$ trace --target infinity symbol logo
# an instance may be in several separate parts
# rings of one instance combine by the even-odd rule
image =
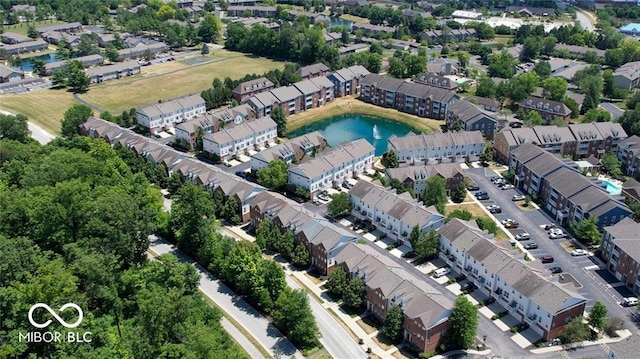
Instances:
[[[81,308],[77,305],[73,303],[67,303],[60,307],[59,312],[63,312],[65,310],[69,308],[75,309],[78,313],[78,320],[74,323],[70,324],[66,322],[54,311],[47,305],[43,303],[37,303],[31,307],[28,313],[28,319],[31,324],[35,327],[40,329],[48,327],[52,322],[52,320],[48,320],[44,323],[41,324],[36,322],[33,318],[33,313],[36,309],[41,308],[45,309],[63,326],[70,329],[76,327],[80,325],[83,319],[83,312]]]

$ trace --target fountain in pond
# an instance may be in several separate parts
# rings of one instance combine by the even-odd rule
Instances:
[[[382,138],[377,128],[377,125],[374,125],[373,128],[373,138],[376,139],[380,139]]]

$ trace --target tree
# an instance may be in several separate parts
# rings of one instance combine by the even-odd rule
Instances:
[[[268,166],[258,170],[257,175],[258,179],[258,183],[268,188],[273,189],[279,188],[283,186],[287,183],[288,176],[287,172],[288,166],[286,162],[282,160],[278,160],[269,162]]]
[[[365,284],[363,280],[359,277],[354,277],[349,281],[348,285],[344,289],[342,297],[345,304],[350,307],[356,309],[361,308],[364,303],[365,293]]]
[[[329,275],[326,286],[327,290],[341,297],[345,291],[349,283],[348,279],[347,274],[343,267],[337,266]]]
[[[538,126],[542,125],[543,120],[541,116],[538,111],[532,110],[525,114],[524,122],[526,126],[531,127]]]
[[[620,161],[618,159],[615,153],[609,152],[602,155],[601,160],[604,169],[608,173],[613,177],[617,178],[621,177],[622,174]]]
[[[551,77],[546,79],[542,82],[543,94],[543,98],[555,101],[562,101],[566,95],[568,84],[565,79],[558,77]]]
[[[406,65],[405,64],[403,60],[395,57],[390,57],[389,59],[389,63],[388,74],[393,77],[397,78],[402,79],[406,77],[405,75],[407,71]]]
[[[0,114],[0,140],[6,139],[13,140],[21,142],[27,142],[30,137],[30,132],[28,128],[28,118],[21,114],[15,115],[8,115]]]
[[[383,325],[382,332],[386,337],[390,339],[395,343],[400,343],[403,338],[403,323],[404,315],[401,307],[397,305],[393,305],[387,312]]]
[[[426,232],[418,231],[417,240],[414,236],[414,232],[417,227],[416,225],[412,231],[409,239],[413,249],[414,249],[419,256],[426,258],[431,258],[437,255],[438,251],[438,242],[439,236],[437,231],[433,230]]]
[[[210,51],[208,46],[206,43],[202,45],[201,51],[201,55],[204,56],[208,55]]]
[[[215,15],[211,14],[206,14],[198,30],[198,36],[206,43],[214,43],[218,41],[221,37],[222,31],[222,25],[219,19]]]
[[[284,112],[280,106],[276,106],[271,113],[271,117],[277,125],[277,133],[279,137],[283,137],[287,130],[287,121]]]
[[[570,228],[573,233],[575,237],[582,241],[589,243],[597,244],[601,241],[602,234],[599,230],[597,224],[597,217],[592,216],[587,218],[583,218],[580,222],[571,222]]]
[[[446,182],[444,178],[438,176],[434,176],[426,179],[426,185],[421,195],[421,198],[425,206],[429,206],[434,205],[438,211],[443,214],[445,205],[447,201]]]
[[[68,85],[74,93],[79,93],[86,92],[91,82],[90,78],[86,74],[82,69],[75,68],[71,68],[71,64],[68,74]]]
[[[603,80],[603,94],[608,97],[611,98],[615,97],[615,88],[614,81],[615,83],[613,72],[611,69],[608,69],[604,71],[602,76]]]
[[[580,111],[578,103],[574,100],[574,99],[567,97],[563,100],[563,102],[571,111],[571,113],[570,118],[574,119],[578,117],[580,115]]]
[[[534,65],[533,71],[542,79],[548,78],[551,74],[551,67],[549,62],[547,61],[540,61]]]
[[[530,96],[534,92],[537,87],[539,82],[539,78],[535,73],[531,72],[526,72],[518,75],[512,78],[509,82],[509,97],[515,102],[519,102],[525,99]]]
[[[592,108],[585,113],[585,117],[584,118],[583,123],[600,122],[609,122],[611,119],[611,114],[607,111],[603,109],[599,108]]]
[[[71,138],[78,134],[80,130],[79,126],[85,122],[91,116],[93,116],[93,112],[91,108],[85,105],[81,104],[75,104],[65,111],[63,118],[61,122],[61,133],[64,137]]]
[[[600,331],[604,330],[606,323],[607,307],[599,301],[596,301],[591,309],[589,313],[588,321],[590,325]]]
[[[50,79],[54,88],[62,88],[66,87],[68,82],[67,77],[66,71],[62,70],[63,69],[58,69],[53,72],[51,77]]]
[[[467,52],[459,51],[457,54],[457,58],[461,68],[466,68],[469,62],[470,57]]]
[[[475,94],[477,96],[489,98],[495,98],[497,89],[496,85],[491,78],[484,76],[478,81]]]
[[[398,157],[396,152],[392,149],[390,149],[390,150],[384,153],[382,157],[382,163],[385,167],[390,168],[397,168],[399,164],[398,163]]]
[[[541,42],[539,37],[529,37],[524,40],[521,56],[523,61],[527,61],[531,59],[535,59],[539,57],[540,53],[543,49],[544,44]]]
[[[490,141],[485,144],[485,146],[483,152],[480,157],[480,160],[485,163],[492,162],[493,160],[493,146]]]
[[[498,231],[498,227],[496,223],[496,222],[489,218],[481,217],[480,218],[476,218],[476,222],[479,228],[483,230],[485,230],[492,234],[496,235]]]
[[[209,193],[201,187],[187,181],[180,189],[174,198],[171,210],[170,225],[176,235],[179,248],[193,256],[197,256],[201,248],[203,248],[206,242],[212,240],[214,231],[217,226],[214,215],[215,211],[215,207],[212,199]]]
[[[301,267],[308,267],[310,260],[310,254],[306,246],[302,243],[298,243],[295,247],[293,252],[291,256],[292,263],[296,266]]]
[[[40,76],[44,76],[46,71],[45,61],[39,58],[36,57],[31,60],[32,61],[33,71],[36,74]]]
[[[328,212],[334,217],[340,216],[347,215],[351,212],[352,206],[349,197],[348,193],[344,192],[340,192],[331,196],[332,200],[328,205]]]
[[[473,219],[473,217],[472,213],[465,209],[466,210],[460,210],[458,209],[453,211],[447,216],[447,220],[454,218],[462,219],[463,220],[468,221],[472,219]]]
[[[460,182],[452,192],[451,197],[452,201],[456,203],[460,203],[463,202],[466,196],[467,192],[464,183]]]
[[[584,317],[580,316],[574,318],[568,323],[564,326],[563,330],[559,333],[558,337],[563,344],[567,344],[576,342],[580,342],[589,339],[591,334],[588,326],[582,322]]]
[[[515,60],[512,55],[505,51],[495,54],[491,56],[489,65],[488,70],[489,77],[499,77],[508,79],[512,77],[515,73]]]
[[[477,331],[479,320],[477,309],[467,298],[466,296],[459,296],[454,303],[449,319],[451,325],[451,329],[449,332],[449,337],[450,349],[458,348],[461,349],[465,349],[469,347],[474,343]]]
[[[275,308],[272,314],[275,326],[303,349],[309,349],[315,347],[318,343],[320,333],[309,305],[309,300],[306,293],[302,289],[296,290],[286,287],[281,293],[275,304]]]

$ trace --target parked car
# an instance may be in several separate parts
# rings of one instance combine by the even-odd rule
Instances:
[[[477,199],[480,200],[488,200],[491,198],[487,195],[489,194],[484,194],[476,196]]]
[[[512,128],[521,128],[523,125],[523,123],[521,122],[512,122],[508,125]]]
[[[481,188],[478,186],[480,185],[474,184],[467,186],[467,190],[470,191],[477,191]]]
[[[342,183],[341,186],[346,189],[347,189],[347,190],[351,188],[351,185],[347,182],[346,181]]]
[[[240,177],[243,178],[245,178],[247,174],[247,172],[243,171],[236,171],[235,174]]]
[[[521,233],[520,233],[515,236],[516,240],[520,241],[527,240],[531,238],[529,233],[527,232],[523,232]]]
[[[512,196],[512,201],[520,201],[525,199],[526,197],[525,195],[517,194]]]
[[[509,222],[504,225],[506,229],[513,229],[518,228],[519,224],[520,223],[513,221],[515,222]]]
[[[572,256],[585,256],[589,254],[589,252],[587,250],[583,249],[574,249],[571,253]]]
[[[502,179],[502,177],[495,175],[497,176],[492,176],[490,179],[490,181],[494,182],[499,179]]]
[[[550,274],[555,274],[562,273],[563,271],[561,267],[556,266],[554,267],[549,268],[549,271],[552,273]]]
[[[549,237],[551,239],[557,239],[566,238],[567,236],[568,235],[564,232],[560,230],[558,231],[556,231],[550,232]]]
[[[445,268],[440,268],[436,270],[435,271],[433,276],[435,277],[433,278],[439,278],[446,275],[450,273],[451,271],[449,267],[443,267]]]
[[[638,305],[638,298],[634,297],[625,297],[627,298],[623,298],[622,302],[620,304],[625,307],[636,306]]]
[[[540,259],[542,263],[553,263],[554,261],[554,257],[551,255],[546,254],[548,255],[543,255]]]
[[[476,286],[474,283],[470,282],[465,282],[467,283],[462,284],[460,290],[464,292],[471,292],[478,288]]]
[[[501,207],[498,205],[493,204],[486,207],[489,212],[492,213],[501,213],[502,211]]]
[[[514,189],[515,188],[514,185],[510,184],[506,184],[502,186],[501,189],[504,190]]]
[[[515,222],[515,220],[510,218],[508,218],[503,220],[502,219],[501,224],[503,224],[504,225],[510,222]]]
[[[538,244],[534,242],[529,242],[524,245],[524,247],[525,249],[530,250],[534,249],[538,249]]]
[[[474,194],[476,197],[484,195],[488,195],[489,194],[485,191],[479,191]]]
[[[553,223],[549,223],[551,224],[546,224],[544,228],[544,229],[548,231],[553,229],[557,229],[558,228],[557,224]]]

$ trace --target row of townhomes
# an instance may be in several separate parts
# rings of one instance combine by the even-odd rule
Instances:
[[[620,143],[628,137],[621,124],[612,122],[598,122],[594,123],[572,124],[565,127],[551,126],[540,126],[504,129],[494,135],[494,148],[496,160],[503,163],[508,163],[511,151],[527,143],[533,144],[545,149],[550,152],[575,159],[592,157],[598,157],[605,152],[616,151]]]
[[[556,220],[564,225],[574,222],[579,222],[585,218],[596,217],[599,228],[615,224],[626,217],[630,217],[633,213],[625,204],[621,198],[614,198],[605,191],[601,183],[590,180],[571,167],[575,162],[565,162],[555,155],[533,144],[526,143],[511,152],[509,166],[510,170],[514,171],[516,185],[526,193],[532,196],[537,196],[542,203],[542,207],[553,216]]]
[[[586,300],[567,286],[562,286],[554,281],[550,281],[538,261],[526,262],[504,241],[496,242],[489,238],[487,233],[479,229],[475,221],[465,221],[454,218],[440,229],[440,256],[457,272],[466,275],[468,280],[473,282],[483,294],[487,295],[508,310],[510,314],[522,323],[526,323],[545,340],[549,341],[557,336],[565,324],[575,317],[582,316],[585,309]]]
[[[416,83],[406,81],[376,74],[370,74],[361,79],[361,88],[360,99],[366,102],[374,104],[383,107],[394,108],[400,111],[424,117],[445,120],[448,107],[458,100],[459,96],[453,92],[442,88]]]
[[[187,180],[202,186],[211,191],[220,191],[225,198],[235,198],[240,208],[242,220],[246,222],[250,219],[250,205],[254,197],[265,189],[260,186],[248,182],[235,175],[225,172],[213,166],[204,163],[189,155],[162,144],[151,138],[140,135],[107,121],[91,116],[81,127],[81,133],[94,138],[102,138],[111,145],[129,148],[155,165],[165,167],[169,175],[177,174]]]
[[[387,150],[395,150],[401,165],[414,165],[431,164],[455,162],[469,162],[478,161],[484,149],[484,139],[480,131],[462,131],[455,132],[424,134],[418,134],[410,133],[405,136],[400,137],[393,135],[388,138]]]
[[[288,164],[301,162],[306,156],[318,154],[324,150],[328,144],[326,139],[317,130],[310,133],[297,137],[291,139],[276,146],[271,147],[251,156],[251,168],[256,171],[260,169],[268,166],[269,162],[279,160],[283,160]]]
[[[339,187],[341,183],[350,178],[355,178],[373,168],[375,148],[369,142],[364,139],[344,143],[332,149],[324,151],[314,157],[308,157],[299,164],[291,165],[288,170],[288,183],[304,189],[313,195],[315,193],[331,187]]]
[[[175,128],[176,140],[184,143],[190,149],[195,147],[198,134],[202,131],[202,135],[218,132],[220,129],[229,125],[232,126],[255,118],[253,111],[247,104],[243,104],[231,108],[214,111],[209,111],[197,116],[190,120],[185,121],[176,125]]]
[[[352,204],[352,215],[356,218],[369,223],[399,244],[411,247],[409,239],[412,229],[417,225],[422,232],[428,232],[442,227],[445,219],[434,206],[426,207],[422,205],[408,193],[397,194],[395,190],[383,187],[379,181],[370,182],[362,180],[358,182],[349,192],[349,197]]]
[[[205,102],[200,95],[190,95],[138,108],[136,112],[136,120],[139,125],[149,129],[151,133],[156,133],[164,129],[171,128],[177,123],[194,118],[199,115],[204,114],[206,110]]]
[[[626,287],[634,292],[634,294],[640,296],[640,225],[630,218],[625,218],[612,226],[604,227],[603,239],[601,247],[602,253],[602,257],[605,261],[607,268],[616,278],[624,283]]]
[[[414,194],[419,197],[426,186],[427,179],[431,177],[438,176],[446,180],[446,190],[449,196],[454,191],[461,182],[464,186],[464,174],[460,163],[443,163],[441,164],[418,166],[410,166],[395,168],[387,168],[386,173],[390,179],[397,179],[406,187],[412,189]]]
[[[227,126],[214,133],[204,135],[203,139],[203,151],[224,160],[231,156],[243,155],[262,150],[269,146],[275,146],[277,139],[277,124],[269,117],[261,117],[257,119]]]

